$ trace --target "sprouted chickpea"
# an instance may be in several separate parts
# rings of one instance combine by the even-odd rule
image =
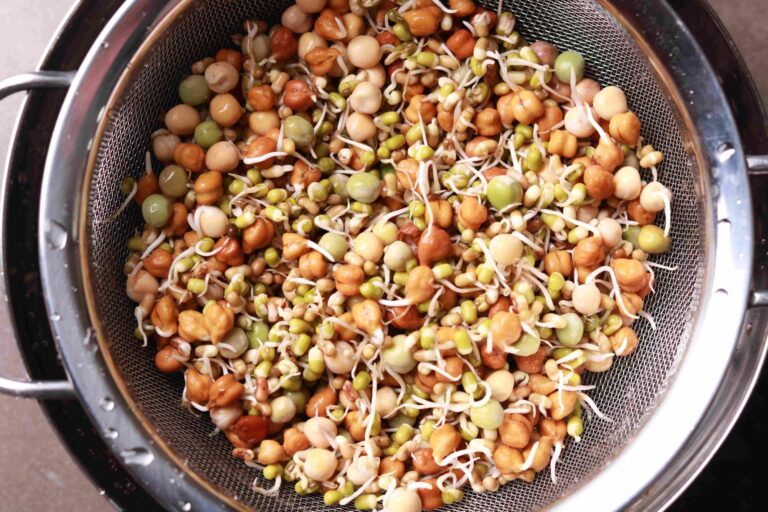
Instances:
[[[592,415],[602,418],[583,383],[585,372],[608,371],[614,359],[644,349],[633,325],[639,318],[654,322],[644,309],[665,268],[649,260],[671,248],[672,194],[659,177],[664,155],[642,141],[640,120],[620,87],[595,81],[583,56],[545,41],[525,41],[516,30],[512,13],[484,11],[469,0],[420,0],[404,3],[333,0],[297,0],[271,29],[263,21],[246,21],[236,48],[226,48],[194,64],[179,86],[179,103],[159,117],[165,121],[153,135],[144,171],[120,185],[127,199],[110,221],[133,201],[140,206],[145,225],[128,242],[126,293],[136,303],[137,339],[155,341],[157,370],[184,378],[183,404],[209,414],[212,424],[233,444],[233,455],[264,466],[253,489],[271,496],[288,480],[300,494],[323,492],[325,504],[416,512],[458,502],[466,489],[491,492],[512,479],[533,480],[538,472],[552,474],[568,438],[588,437]]]

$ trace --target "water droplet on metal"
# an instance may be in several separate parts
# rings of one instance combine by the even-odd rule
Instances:
[[[58,322],[60,319],[61,321],[61,316],[59,313],[55,312],[50,315],[50,319],[53,321]]]
[[[47,241],[52,248],[61,250],[65,248],[68,242],[68,234],[66,229],[58,222],[51,220],[47,220],[45,224],[45,235]]]
[[[104,436],[109,439],[115,439],[119,436],[119,432],[116,429],[108,428],[105,432]]]
[[[110,44],[109,42],[105,41],[101,44],[101,45],[103,49],[109,48]]]
[[[185,512],[188,512],[192,510],[192,504],[189,502],[184,502],[181,507],[181,510]]]
[[[111,411],[114,409],[115,405],[114,400],[113,400],[109,397],[104,397],[99,400],[99,405],[102,410],[107,411]]]
[[[130,465],[147,466],[154,460],[154,455],[145,448],[141,447],[135,447],[135,448],[123,450],[119,454],[125,463]]]
[[[736,150],[733,148],[732,144],[728,142],[725,142],[720,144],[717,148],[716,158],[721,164],[727,161],[734,155]]]

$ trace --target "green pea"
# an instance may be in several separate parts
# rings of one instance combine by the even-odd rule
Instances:
[[[567,51],[560,54],[555,61],[555,73],[558,79],[562,82],[568,84],[570,83],[572,71],[575,75],[575,81],[578,82],[584,77],[585,67],[585,61],[582,55],[575,51]]]
[[[271,267],[275,267],[280,261],[280,255],[277,249],[273,247],[269,247],[264,253],[264,257],[267,263]]]
[[[513,204],[521,203],[523,195],[522,188],[519,182],[513,178],[508,176],[495,176],[489,183],[487,189],[487,199],[496,210],[501,210]]]
[[[354,199],[363,203],[372,203],[379,197],[381,186],[381,180],[373,174],[369,172],[359,172],[349,177],[346,186],[347,193]]]
[[[340,261],[344,256],[348,249],[348,242],[344,237],[335,233],[329,232],[321,237],[318,243],[324,249],[334,258],[334,261]]]
[[[476,425],[481,428],[489,430],[496,430],[501,424],[504,417],[504,409],[498,401],[491,399],[485,404],[478,407],[474,407],[470,409],[470,420]]]
[[[512,346],[516,350],[515,355],[522,356],[529,356],[535,354],[539,349],[541,344],[540,339],[525,332],[522,337]]]
[[[404,22],[398,22],[392,27],[392,31],[397,38],[404,42],[411,41],[413,37],[408,27]]]
[[[183,103],[192,106],[198,106],[207,103],[210,99],[211,93],[204,75],[190,75],[181,81],[178,88],[179,97]]]
[[[256,321],[251,324],[250,329],[246,333],[249,340],[249,346],[252,350],[258,348],[267,341],[269,328],[263,321]]]
[[[328,177],[332,187],[333,193],[345,198],[349,196],[346,186],[347,185],[348,177],[342,174],[334,174]]]
[[[266,466],[263,470],[263,475],[265,479],[270,480],[274,480],[277,476],[281,476],[283,472],[283,467],[277,464],[272,464]]]
[[[331,172],[335,169],[336,165],[332,158],[326,156],[321,158],[317,162],[318,168],[322,173],[327,174]]]
[[[221,141],[223,137],[223,132],[219,126],[213,121],[203,121],[195,127],[194,136],[195,142],[205,149],[209,148],[217,142]]]
[[[454,488],[447,488],[442,491],[442,497],[444,504],[449,505],[456,503],[462,500],[464,496],[464,494],[462,490]]]
[[[187,173],[183,168],[177,165],[168,165],[160,172],[158,179],[158,183],[161,190],[165,195],[175,198],[183,197],[187,191]]]
[[[641,229],[640,226],[627,226],[623,231],[622,235],[622,239],[632,244],[634,248],[639,248],[639,237]]]
[[[669,250],[670,242],[669,237],[665,236],[663,229],[655,225],[647,225],[640,228],[637,240],[640,249],[649,254],[658,254],[667,252]]]
[[[311,145],[314,135],[314,130],[312,124],[303,117],[296,115],[292,115],[285,119],[284,124],[284,132],[286,137],[294,141],[297,146],[303,148],[307,148]]]
[[[343,497],[342,493],[336,490],[330,490],[325,492],[323,496],[323,500],[326,505],[331,506],[336,505]]]
[[[574,313],[566,313],[560,316],[566,321],[566,326],[560,329],[556,329],[556,335],[559,341],[564,345],[569,346],[573,346],[579,343],[583,337],[584,327],[583,322],[581,317]]]
[[[162,195],[158,194],[152,194],[146,198],[142,204],[142,215],[146,223],[157,228],[161,227],[167,223],[170,215],[170,201]]]

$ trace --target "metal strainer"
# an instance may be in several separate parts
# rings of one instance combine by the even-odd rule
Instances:
[[[647,307],[658,329],[641,320],[637,325],[640,344],[636,355],[619,360],[609,372],[588,378],[598,388],[589,395],[611,422],[591,417],[581,443],[569,442],[557,467],[557,483],[541,474],[532,485],[514,481],[494,493],[468,494],[455,510],[493,509],[528,510],[548,507],[605,509],[660,506],[676,495],[710,455],[730,425],[721,415],[738,411],[762,359],[762,337],[753,330],[760,342],[737,351],[748,297],[752,246],[752,215],[744,158],[730,111],[706,61],[674,14],[661,1],[515,0],[503,5],[518,16],[518,28],[528,40],[542,39],[585,54],[588,75],[602,83],[621,86],[643,123],[643,137],[666,155],[659,179],[673,191],[672,228],[673,249],[658,261],[676,271],[657,270],[658,286]],[[258,472],[231,458],[229,444],[222,435],[210,437],[211,421],[193,416],[179,405],[183,380],[156,372],[152,352],[134,339],[133,303],[126,297],[122,265],[127,255],[125,243],[142,221],[135,207],[114,223],[103,223],[123,201],[118,185],[124,175],[140,176],[151,132],[162,125],[158,115],[177,103],[177,84],[195,61],[228,44],[231,34],[240,31],[244,19],[264,18],[275,23],[289,0],[127,1],[107,27],[75,79],[60,117],[49,154],[42,200],[40,253],[46,298],[62,354],[79,395],[117,453],[168,508],[203,509],[238,507],[262,510],[327,510],[318,496],[301,497],[285,485],[278,498],[265,498],[250,488]],[[726,369],[746,365],[742,376],[731,381]],[[495,10],[497,0],[489,0],[485,6]]]

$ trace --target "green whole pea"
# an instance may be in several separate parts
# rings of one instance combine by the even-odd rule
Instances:
[[[357,201],[368,204],[373,202],[379,197],[381,186],[381,180],[371,173],[367,172],[359,172],[350,176],[346,184],[346,188],[348,195]]]
[[[498,401],[491,399],[485,405],[470,408],[470,418],[472,422],[480,428],[488,430],[496,430],[502,423],[504,416],[504,409]]]
[[[209,148],[217,142],[221,141],[223,137],[223,132],[216,122],[212,121],[204,121],[196,126],[194,133],[194,138],[196,143],[205,149]]]
[[[623,231],[622,235],[622,239],[632,244],[634,248],[639,248],[639,235],[641,230],[640,226],[627,226]]]
[[[318,244],[334,258],[334,261],[340,261],[344,256],[348,249],[348,242],[344,237],[335,233],[329,232],[320,237]]]
[[[487,198],[493,207],[499,210],[509,207],[510,205],[522,202],[523,193],[521,184],[513,178],[508,176],[495,176],[489,183],[487,189]]]
[[[177,165],[167,165],[160,173],[158,179],[158,183],[161,190],[165,195],[175,198],[183,197],[187,191],[187,173],[183,168]]]
[[[159,228],[166,224],[170,215],[170,202],[165,196],[158,194],[153,194],[144,199],[142,206],[142,215],[146,223],[153,227]]]
[[[211,97],[211,93],[204,75],[190,75],[181,81],[178,88],[179,97],[183,103],[192,106],[198,106],[207,103]]]
[[[644,225],[639,231],[637,238],[639,248],[645,252],[651,254],[658,254],[667,252],[669,250],[670,242],[669,237],[665,236],[663,229],[655,225]]]
[[[526,357],[535,354],[539,350],[541,342],[539,338],[524,332],[523,336],[513,345],[516,355]]]
[[[572,71],[574,73],[576,82],[580,81],[584,76],[585,68],[585,61],[583,56],[579,53],[575,51],[567,51],[560,54],[555,61],[555,73],[558,79],[562,82],[568,84],[570,83]]]
[[[284,124],[284,132],[286,137],[294,141],[297,146],[303,148],[308,148],[312,143],[314,135],[314,130],[312,124],[303,117],[296,115],[292,115],[285,119]]]
[[[556,335],[559,341],[564,345],[569,346],[573,346],[579,343],[582,338],[584,330],[584,326],[582,318],[578,315],[574,313],[566,313],[560,316],[566,322],[566,326],[560,329],[556,329]]]

